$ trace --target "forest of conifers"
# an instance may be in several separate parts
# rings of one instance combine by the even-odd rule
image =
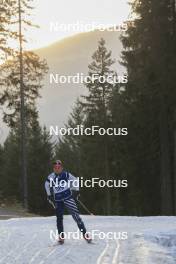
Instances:
[[[23,51],[23,65],[25,100],[25,108],[27,135],[26,139],[27,159],[28,191],[28,207],[30,212],[45,215],[52,213],[47,202],[44,187],[44,181],[52,169],[52,160],[57,159],[62,160],[65,168],[74,175],[88,179],[95,177],[106,179],[128,180],[128,188],[103,189],[99,188],[84,188],[80,190],[82,200],[94,214],[113,215],[176,215],[176,209],[176,5],[175,0],[133,0],[131,6],[134,20],[129,23],[127,32],[122,34],[121,39],[123,46],[121,57],[121,64],[125,67],[129,81],[125,84],[115,84],[103,83],[85,84],[83,89],[87,89],[87,93],[77,99],[75,106],[70,115],[67,127],[74,127],[81,125],[88,127],[95,125],[106,128],[111,127],[128,129],[128,136],[81,136],[67,135],[60,138],[57,143],[53,141],[46,128],[40,126],[36,102],[42,88],[41,82],[48,69],[47,62],[42,60],[32,51]],[[9,29],[8,25],[14,22],[14,18],[19,16],[15,0],[5,2],[1,7],[0,20],[1,24],[0,41],[0,58],[3,62],[0,66],[0,106],[4,105],[13,112],[8,111],[3,113],[3,120],[8,126],[10,130],[8,137],[0,147],[0,200],[8,203],[16,201],[22,203],[23,183],[21,174],[20,137],[20,74],[19,52],[10,47],[10,39],[18,40],[18,33]],[[111,74],[118,75],[118,71],[111,71],[115,61],[102,38],[97,44],[97,48],[92,56],[92,62],[88,65],[89,69],[88,76],[98,72],[100,76]],[[28,5],[28,0],[24,0],[22,8],[24,12],[32,11]],[[27,22],[26,26],[33,26]]]

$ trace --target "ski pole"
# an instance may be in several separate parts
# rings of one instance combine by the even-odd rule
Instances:
[[[79,199],[77,200],[80,204],[90,215],[94,215],[94,214],[90,212],[88,208],[83,204],[83,201],[82,203]]]
[[[54,202],[52,202],[52,201],[48,199],[48,201],[52,206],[54,209],[56,208]]]

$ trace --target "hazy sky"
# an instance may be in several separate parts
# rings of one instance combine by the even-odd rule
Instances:
[[[128,0],[33,0],[35,9],[32,12],[31,21],[34,23],[39,25],[41,27],[39,29],[33,28],[24,33],[27,34],[29,43],[27,45],[27,49],[33,49],[45,46],[57,41],[65,37],[78,33],[74,30],[68,31],[64,31],[50,32],[50,22],[57,22],[60,24],[68,24],[72,23],[74,24],[78,22],[82,24],[92,23],[109,24],[114,24],[118,25],[127,19],[130,11],[129,5],[127,4]],[[0,126],[0,141],[4,140],[7,134],[7,130],[3,127],[3,131]],[[0,110],[0,124],[1,122],[1,108]]]
[[[32,29],[28,32],[30,43],[28,44],[28,48],[36,48],[44,46],[63,38],[73,34],[78,33],[78,31],[72,30],[68,31],[60,30],[54,32],[50,30],[50,26],[52,22],[62,24],[76,23],[85,24],[95,22],[93,23],[97,23],[110,24],[108,23],[118,24],[127,19],[129,14],[129,5],[127,4],[128,0],[34,0],[35,9],[31,12],[33,13],[32,20],[36,24],[40,25],[40,29]]]

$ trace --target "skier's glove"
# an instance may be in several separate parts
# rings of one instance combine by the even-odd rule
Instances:
[[[48,195],[47,198],[47,199],[49,203],[54,205],[54,199],[52,195]]]
[[[74,200],[78,201],[80,196],[80,195],[79,191],[72,191],[72,196]]]

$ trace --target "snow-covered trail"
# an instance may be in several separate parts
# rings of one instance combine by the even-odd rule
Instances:
[[[98,230],[107,234],[107,232],[116,232],[117,235],[127,231],[127,239],[100,239],[96,236],[94,244],[88,244],[82,239],[67,239],[63,246],[56,246],[50,239],[50,230],[56,231],[55,222],[55,217],[19,218],[0,221],[0,264],[53,264],[57,263],[72,264],[120,264],[176,264],[176,217],[140,217],[96,216],[81,216],[87,225],[88,230]],[[65,226],[65,232],[73,231],[77,231],[77,227],[70,216],[65,216],[64,220]]]

